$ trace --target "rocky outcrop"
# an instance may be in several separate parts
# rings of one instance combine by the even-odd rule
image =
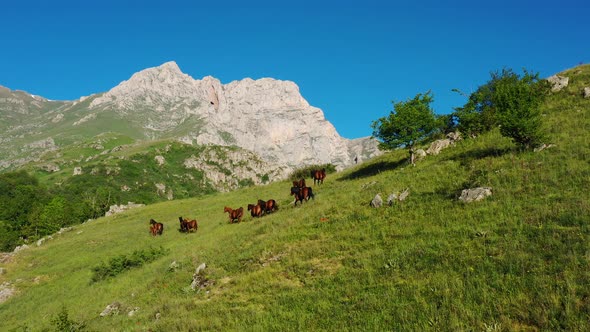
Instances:
[[[106,308],[101,312],[99,316],[102,317],[104,317],[114,315],[118,315],[121,308],[121,304],[118,302],[114,302],[106,306]]]
[[[0,284],[0,304],[6,301],[10,298],[16,294],[16,289],[12,284],[8,282],[3,282],[5,283]]]
[[[586,98],[590,98],[590,87],[584,87],[583,92],[583,97]]]
[[[143,70],[91,102],[90,107],[95,110],[111,109],[127,116],[139,112],[147,119],[143,126],[152,133],[147,136],[154,138],[164,136],[191,118],[197,118],[204,124],[180,137],[181,141],[200,144],[235,145],[254,152],[268,163],[288,168],[296,168],[304,165],[331,163],[341,168],[354,164],[354,158],[365,159],[381,154],[375,141],[367,137],[351,141],[341,137],[319,108],[311,106],[301,95],[296,83],[266,78],[255,80],[248,78],[223,85],[218,79],[208,76],[199,81],[181,72],[175,62],[169,62],[157,67]]]
[[[156,155],[158,156],[154,156],[156,157],[154,158],[158,165],[160,166],[164,165],[165,161],[165,158],[163,156],[159,155]]]
[[[127,206],[123,204],[119,205],[113,205],[109,207],[109,212],[108,210],[105,214],[106,217],[116,214],[124,212],[130,209],[145,206],[144,204],[137,204],[133,202],[128,202]]]
[[[57,147],[53,138],[49,137],[49,138],[37,141],[34,142],[26,145],[26,147],[34,149],[55,150]]]
[[[427,154],[432,155],[437,155],[441,152],[440,151],[450,146],[451,144],[451,140],[449,139],[441,139],[433,142],[430,146],[426,151]]]
[[[557,92],[568,86],[569,80],[569,78],[567,77],[557,75],[553,75],[548,78],[547,79],[552,86],[551,91],[553,92]]]
[[[239,188],[243,184],[247,183],[257,185],[284,178],[287,174],[289,170],[285,168],[277,167],[259,159],[257,155],[249,151],[227,147],[217,147],[213,148],[208,148],[197,156],[193,156],[184,161],[185,168],[194,168],[203,171],[214,188],[221,191],[227,191]]]
[[[39,166],[39,169],[51,173],[60,171],[60,167],[58,165],[51,163],[46,163],[48,164],[43,164]]]
[[[194,274],[193,275],[193,279],[190,286],[192,290],[195,290],[202,289],[210,285],[213,282],[206,278],[205,273],[206,264],[202,262],[196,269]]]
[[[97,115],[96,113],[92,113],[85,116],[79,120],[73,123],[73,126],[77,126],[84,123],[89,121],[95,119]]]

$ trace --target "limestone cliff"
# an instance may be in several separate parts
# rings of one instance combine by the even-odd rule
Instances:
[[[143,70],[91,102],[90,109],[96,111],[110,109],[118,112],[131,121],[142,118],[144,129],[152,132],[147,137],[155,138],[168,136],[190,118],[198,118],[204,123],[178,138],[184,142],[200,144],[235,145],[255,152],[269,163],[294,168],[308,164],[333,163],[340,169],[352,164],[356,156],[363,159],[379,153],[375,142],[367,138],[351,141],[341,137],[331,123],[325,119],[322,110],[312,106],[302,97],[296,83],[266,78],[255,80],[248,78],[222,85],[218,79],[208,76],[200,80],[196,80],[183,73],[174,62],[168,62],[160,66]]]

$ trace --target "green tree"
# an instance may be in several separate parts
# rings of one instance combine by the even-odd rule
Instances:
[[[511,138],[514,142],[522,148],[527,149],[532,148],[540,144],[545,137],[544,131],[542,127],[542,120],[540,107],[549,91],[549,86],[547,80],[540,80],[538,72],[534,74],[524,70],[522,77],[510,70],[503,70],[500,78],[495,84],[494,94],[492,96],[492,103],[496,109],[496,118],[501,132],[503,136]]]
[[[492,102],[492,98],[496,83],[498,79],[498,75],[492,73],[492,79],[485,84],[481,86],[469,96],[467,103],[462,107],[455,108],[454,115],[458,122],[458,128],[465,136],[473,138],[492,129],[496,126],[495,112],[495,108]],[[452,90],[463,95],[466,95],[457,89]]]
[[[410,154],[410,161],[414,166],[414,147],[432,134],[436,130],[437,126],[435,116],[430,104],[433,100],[432,93],[429,91],[423,94],[419,93],[413,98],[406,101],[398,102],[393,102],[394,110],[387,116],[374,121],[371,126],[373,129],[373,137],[377,138],[380,142],[379,146],[383,149],[394,149],[400,147],[404,147],[408,149]]]
[[[538,73],[534,74],[525,69],[522,77],[510,69],[504,69],[500,71],[492,72],[490,80],[469,96],[469,100],[463,107],[455,108],[454,115],[459,123],[457,128],[467,136],[473,137],[499,126],[503,136],[512,138],[514,142],[524,148],[528,148],[540,143],[544,136],[541,124],[540,107],[549,90],[547,81],[539,79]],[[458,89],[453,90],[461,93]]]
[[[62,227],[71,223],[72,215],[67,202],[66,199],[60,196],[56,196],[45,206],[37,218],[31,220],[31,224],[35,236],[41,236],[53,233]]]

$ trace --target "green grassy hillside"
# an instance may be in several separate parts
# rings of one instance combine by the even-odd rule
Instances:
[[[288,181],[203,197],[156,204],[84,224],[37,247],[20,252],[0,266],[6,269],[0,280],[16,287],[18,293],[0,306],[0,318],[4,330],[54,330],[56,317],[65,307],[69,320],[84,323],[89,331],[296,330],[370,330],[523,331],[590,330],[590,115],[590,99],[582,99],[579,89],[590,84],[590,65],[572,69],[571,86],[549,97],[542,111],[553,147],[537,152],[522,152],[495,131],[442,151],[439,156],[428,156],[414,167],[407,166],[407,151],[394,151],[341,173],[330,174],[323,185],[313,186],[316,199],[293,208]],[[93,268],[137,251],[163,247],[164,255],[102,281],[92,282]],[[276,198],[281,210],[256,220],[247,215],[241,224],[229,224],[223,206],[242,207],[259,199]],[[373,210],[368,203],[377,192],[384,197],[409,187],[408,199],[393,206]],[[492,186],[494,195],[480,202],[464,204],[457,200],[462,189],[478,186]],[[205,276],[211,284],[195,292],[190,287],[195,267],[206,262]],[[178,215],[198,219],[200,229],[194,234],[178,233]],[[164,234],[155,238],[148,234],[150,217],[165,224]],[[98,317],[108,304],[119,302],[122,308],[117,316]],[[140,308],[131,318],[127,313],[135,308]],[[169,268],[174,260],[179,268]]]

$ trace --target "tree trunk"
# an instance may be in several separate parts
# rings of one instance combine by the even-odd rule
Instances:
[[[410,156],[410,161],[412,166],[415,166],[415,158],[414,149],[412,146],[409,150]]]

